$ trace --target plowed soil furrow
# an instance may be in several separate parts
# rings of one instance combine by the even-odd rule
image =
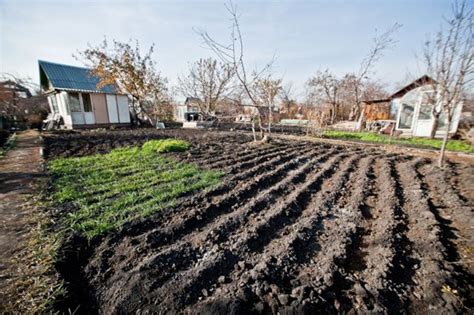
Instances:
[[[363,218],[362,209],[366,196],[370,194],[370,177],[373,171],[374,156],[361,161],[358,169],[350,178],[347,188],[348,194],[344,194],[332,212],[332,218],[325,221],[324,227],[317,240],[320,250],[315,252],[306,264],[302,264],[297,270],[294,277],[295,281],[301,286],[299,291],[292,293],[300,295],[300,299],[307,301],[306,311],[335,312],[342,308],[350,308],[350,302],[346,299],[342,300],[335,294],[340,290],[348,290],[351,284],[344,278],[347,261],[351,246],[356,239]]]
[[[431,160],[390,153],[373,146],[319,143],[273,135],[269,143],[253,143],[251,134],[202,130],[149,130],[64,133],[44,136],[49,158],[79,156],[95,153],[106,153],[115,148],[131,145],[140,146],[150,139],[177,138],[189,141],[192,146],[185,152],[163,154],[176,163],[192,163],[203,169],[221,170],[223,174],[220,183],[206,190],[185,194],[169,206],[154,193],[161,191],[160,170],[148,163],[141,168],[113,158],[115,178],[89,178],[83,196],[94,206],[97,199],[106,207],[106,200],[126,195],[124,202],[136,201],[122,210],[130,213],[145,206],[153,215],[134,220],[107,235],[89,241],[77,234],[65,243],[59,272],[64,276],[67,301],[60,301],[56,310],[62,314],[77,308],[83,313],[288,314],[347,314],[472,313],[474,225],[474,168],[468,163],[449,163],[445,169],[438,169]],[[63,214],[75,210],[65,203],[55,213]],[[101,189],[106,182],[107,190]]]
[[[310,195],[318,191],[322,181],[336,171],[335,167],[346,154],[341,154],[333,157],[322,165],[319,171],[310,175],[306,182],[297,186],[284,200],[275,207],[263,212],[254,219],[254,223],[230,237],[229,241],[219,246],[215,246],[208,250],[207,254],[196,263],[193,268],[177,274],[169,281],[152,294],[160,303],[160,307],[178,309],[196,302],[204,289],[217,281],[219,276],[229,274],[242,257],[250,252],[256,252],[265,247],[278,232],[288,224],[292,224],[298,218],[307,202]]]
[[[228,154],[225,158],[215,161],[204,160],[198,162],[210,168],[222,168],[236,163],[237,162],[245,162],[267,154],[271,154],[279,151],[291,149],[301,148],[303,146],[300,144],[297,145],[293,144],[288,146],[274,145],[269,145],[264,148],[249,148],[245,155],[239,155],[231,151]]]
[[[206,299],[190,308],[196,312],[204,313],[218,301],[228,300],[229,304],[235,301],[246,299],[248,303],[256,305],[261,304],[268,310],[274,310],[278,303],[276,299],[272,299],[272,295],[277,292],[265,292],[277,283],[280,287],[284,286],[291,287],[290,278],[292,267],[305,262],[311,252],[320,248],[311,242],[321,228],[322,221],[327,218],[332,204],[342,191],[350,173],[354,170],[354,164],[362,157],[358,155],[353,155],[342,164],[339,171],[330,178],[322,183],[322,188],[312,197],[310,202],[304,209],[301,215],[294,224],[285,226],[274,239],[259,252],[240,262],[238,268],[231,273],[225,280],[225,284],[205,288],[207,292],[217,292]],[[251,285],[252,292],[242,292],[238,289],[243,283]],[[223,306],[222,312],[230,311]],[[243,297],[238,295],[244,293]]]
[[[297,165],[299,161],[294,160],[287,164],[283,163],[272,171],[268,171],[256,177],[252,180],[238,184],[230,191],[226,193],[217,200],[204,209],[195,209],[190,212],[184,213],[184,219],[176,215],[171,222],[168,222],[167,226],[149,234],[148,239],[151,246],[160,246],[171,240],[173,240],[189,228],[198,228],[211,221],[218,215],[233,210],[232,208],[244,203],[249,199],[256,195],[260,190],[270,186],[278,182],[282,176],[286,173],[287,169]],[[324,161],[331,153],[324,153],[319,156],[319,160]],[[173,221],[178,223],[173,225]]]
[[[223,211],[233,211],[214,223],[212,229],[208,234],[214,236],[225,231],[229,233],[241,224],[240,220],[246,219],[245,213],[250,213],[266,206],[269,196],[275,197],[282,193],[303,178],[311,168],[319,162],[326,160],[333,152],[325,153],[315,151],[312,149],[307,152],[303,151],[303,155],[298,158],[290,159],[280,157],[277,161],[281,163],[272,171],[266,173],[262,176],[255,178],[254,187],[250,187],[249,192],[254,196],[254,200],[247,203],[242,200],[243,207],[235,209],[228,208],[227,204],[231,204],[237,201],[233,199],[226,203],[225,198],[219,200],[212,209],[208,208],[194,214],[198,215],[201,213],[205,214],[196,223],[196,218],[189,211],[183,214],[183,220],[193,220],[195,225],[188,225],[188,232],[197,231],[199,233],[204,224],[211,222],[210,217],[214,210],[214,216],[226,213],[220,213]],[[164,233],[158,236],[156,234],[153,239],[160,240],[160,246],[167,244],[166,240],[172,241],[178,239],[180,234],[185,235],[186,229],[180,229],[175,226],[170,228],[168,234],[164,234],[166,229],[161,229],[153,233]],[[176,255],[180,256],[180,251],[189,250],[186,246],[182,247],[177,246],[173,246],[171,253],[166,252],[161,256],[167,259]],[[241,189],[249,188],[248,184],[243,186],[236,186],[235,190],[229,193],[229,198],[234,198],[239,195]],[[120,269],[128,265],[128,261],[123,261],[119,263],[115,260],[113,265]],[[150,235],[145,234],[145,238],[149,244],[146,246],[156,251],[156,246],[150,244],[152,239]],[[184,264],[187,260],[181,260],[172,264],[173,270]],[[287,177],[275,186],[271,186],[294,169],[296,169],[291,176]],[[199,250],[194,248],[192,257],[195,257],[206,248],[204,246]],[[105,276],[110,274],[110,270],[101,278],[101,282],[105,280]],[[181,242],[186,244],[186,240],[190,239],[192,235]],[[129,260],[134,260],[133,254],[129,257]],[[160,269],[166,269],[166,265],[162,265]],[[320,154],[313,158],[316,152]],[[241,216],[239,216],[244,210],[246,212]],[[150,264],[152,269],[154,264]]]
[[[430,163],[422,166],[418,170],[420,179],[424,189],[428,192],[429,200],[429,205],[440,227],[441,231],[440,237],[441,241],[445,248],[445,261],[450,264],[453,270],[452,285],[459,293],[459,297],[467,309],[472,308],[474,279],[471,278],[474,268],[472,258],[474,256],[464,249],[474,247],[474,220],[471,215],[474,207],[467,202],[469,201],[462,199],[449,183],[449,176],[445,169],[439,169]],[[463,233],[460,231],[469,231],[472,233]]]
[[[414,162],[408,162],[397,165],[397,168],[403,189],[405,198],[404,211],[408,216],[409,229],[407,235],[413,247],[412,255],[418,262],[414,278],[415,286],[412,291],[410,307],[413,312],[425,312],[450,309],[454,311],[453,306],[459,303],[447,294],[443,294],[442,289],[443,285],[449,285],[449,279],[443,265],[445,248],[440,241],[440,235],[441,231],[438,223],[430,208],[429,201],[425,193],[422,189],[422,184],[418,176],[417,169],[420,165],[428,162],[419,159]]]
[[[276,170],[275,174],[281,170],[284,170],[287,177],[283,178],[277,185],[270,186],[262,185],[262,190],[251,199],[245,202],[243,206],[237,208],[231,212],[223,215],[213,220],[212,224],[204,232],[193,230],[193,233],[185,235],[186,236],[174,243],[170,251],[163,249],[159,256],[153,257],[152,261],[147,263],[147,269],[152,269],[154,265],[160,265],[162,269],[171,266],[165,266],[164,262],[169,261],[168,256],[174,256],[183,251],[187,251],[187,256],[193,259],[202,257],[205,249],[221,243],[227,240],[230,235],[247,223],[254,216],[264,209],[267,205],[275,202],[279,197],[298,183],[302,182],[312,167],[326,158],[324,155],[311,159],[310,154],[293,160],[299,162],[294,166],[299,166],[297,169],[285,167],[282,165]],[[190,265],[194,261],[184,259],[179,262],[173,264],[172,272],[178,271]],[[162,273],[160,269],[160,274],[166,274],[167,269],[164,269]],[[189,248],[193,247],[191,255]]]
[[[251,148],[242,152],[223,151],[224,157],[216,159],[212,158],[206,159],[198,159],[194,161],[200,164],[205,165],[210,168],[219,168],[231,165],[236,162],[243,162],[260,157],[260,156],[273,153],[282,150],[294,148],[294,146],[289,147],[275,146],[269,145],[263,148],[256,148],[252,150]]]
[[[263,163],[269,159],[278,155],[282,154],[278,151],[271,153],[267,155],[259,156],[243,161],[239,163],[234,163],[230,162],[230,164],[218,165],[213,165],[208,168],[219,168],[224,169],[226,173],[233,174],[238,172],[242,169],[246,169]],[[309,148],[299,147],[292,147],[281,150],[282,153],[284,153],[292,151],[292,152],[300,150],[301,151],[307,150]]]
[[[114,185],[122,188],[120,190],[122,194],[128,191],[140,191],[144,189],[150,188],[162,183],[164,181],[160,178],[154,178],[151,180],[145,177],[144,176],[143,172],[137,173],[137,177],[131,176],[126,176],[120,181],[119,181]],[[264,164],[261,162],[270,159],[281,154],[286,154],[294,150],[299,147],[290,147],[288,148],[277,148],[269,153],[270,152],[265,152],[255,160],[251,160],[256,164]],[[113,191],[94,191],[87,195],[93,194],[95,196],[90,201],[95,201],[102,200],[115,197],[117,195]],[[234,164],[229,172],[232,173],[241,168],[241,165],[237,164],[237,166]],[[160,169],[152,169],[151,172],[151,178],[155,171],[156,173]],[[134,181],[129,190],[126,189],[125,185],[132,183]],[[136,178],[140,178],[139,182],[135,180]],[[87,190],[92,189],[87,187],[85,189]],[[249,161],[246,158],[245,161]]]
[[[323,155],[327,150],[323,149],[319,150],[319,146],[315,148],[311,146],[298,151],[294,150],[287,154],[280,154],[273,158],[265,161],[248,169],[241,169],[239,163],[234,167],[235,171],[224,182],[214,189],[207,191],[188,200],[184,198],[183,202],[178,209],[170,209],[169,215],[175,216],[184,210],[189,217],[189,208],[196,208],[196,204],[207,203],[204,208],[213,207],[217,204],[226,201],[225,195],[236,201],[237,200],[233,194],[238,191],[242,185],[247,184],[243,181],[253,178],[258,178],[262,173],[267,172],[277,166],[283,164],[299,155],[303,155],[312,150],[316,150],[314,154],[318,155]],[[124,235],[134,236],[138,231],[140,235],[151,229],[152,231],[159,230],[161,225],[160,222],[164,222],[169,223],[169,219],[164,218],[158,222],[154,222],[146,221],[145,223],[139,222],[139,228],[133,225],[123,231]],[[108,246],[114,246],[112,239]]]
[[[410,283],[411,265],[399,259],[408,255],[403,233],[406,229],[405,218],[404,214],[400,212],[400,201],[397,195],[395,183],[396,179],[392,176],[397,158],[384,158],[376,161],[374,173],[373,188],[376,192],[374,196],[375,200],[367,200],[365,204],[369,207],[364,211],[365,224],[362,225],[364,229],[359,246],[362,254],[360,263],[364,267],[355,276],[353,280],[355,284],[349,294],[354,308],[366,312],[386,313],[390,310],[397,309],[402,310],[406,308],[406,302],[400,298],[406,289],[406,284]]]

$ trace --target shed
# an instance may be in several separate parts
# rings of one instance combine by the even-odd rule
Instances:
[[[92,74],[91,69],[39,60],[40,83],[42,91],[47,95],[49,105],[52,114],[59,115],[62,119],[63,127],[67,129],[90,128],[118,126],[127,126],[131,124],[128,99],[127,95],[120,94],[116,87],[109,85],[98,89],[99,78]]]
[[[396,123],[396,130],[400,131],[402,135],[427,137],[430,136],[431,130],[435,119],[432,114],[433,107],[435,103],[434,101],[438,95],[434,95],[433,85],[437,82],[425,74],[416,80],[400,89],[391,95],[391,112],[395,115]],[[448,134],[454,134],[457,130],[463,106],[462,101],[455,106],[453,113],[452,121]],[[438,128],[435,137],[443,137],[446,132],[446,118],[443,111],[438,120]]]

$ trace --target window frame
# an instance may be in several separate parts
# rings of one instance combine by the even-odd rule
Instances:
[[[90,93],[80,93],[82,100],[82,109],[84,113],[89,113],[93,112],[92,101],[90,95]],[[90,110],[86,110],[86,103],[85,101],[86,97],[88,100],[88,106]]]
[[[82,108],[80,97],[81,99],[80,93],[76,92],[68,92],[68,105],[71,113],[83,113],[83,106]],[[73,94],[77,95],[77,102],[79,107],[78,109],[80,110],[73,110],[72,104]]]
[[[416,106],[409,104],[401,102],[399,106],[400,106],[400,112],[399,116],[397,120],[397,128],[401,130],[412,130],[414,125],[414,119],[416,108]],[[406,128],[401,126],[401,119],[403,114],[403,110],[404,106],[408,106],[412,108],[412,113],[410,127]]]

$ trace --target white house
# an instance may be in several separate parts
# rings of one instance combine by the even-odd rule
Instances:
[[[47,96],[50,108],[52,114],[61,116],[63,123],[63,127],[67,129],[107,127],[114,126],[127,126],[131,124],[129,108],[128,97],[117,92],[113,86],[106,86],[102,88],[96,88],[99,82],[98,78],[92,75],[90,69],[60,64],[44,61],[39,61],[40,84],[42,90]]]
[[[433,89],[434,80],[425,75],[399,90],[391,96],[391,111],[396,117],[396,130],[401,131],[402,135],[426,137],[430,136],[434,118],[432,114],[433,105],[431,100],[435,97]],[[454,134],[457,130],[462,109],[463,104],[461,101],[455,108],[453,115],[452,122],[450,126],[449,134]],[[438,122],[438,129],[436,133],[436,137],[442,137],[446,132],[446,118],[443,111]]]

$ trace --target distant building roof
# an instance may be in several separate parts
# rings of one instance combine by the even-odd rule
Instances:
[[[75,91],[81,91],[101,93],[107,93],[116,94],[116,89],[112,86],[109,85],[98,89],[97,85],[99,82],[99,78],[91,74],[91,69],[55,63],[39,60],[40,79],[40,83],[44,90],[49,90],[53,89]],[[51,82],[49,85],[47,81]]]
[[[400,97],[404,95],[408,92],[414,89],[423,85],[432,84],[437,82],[429,76],[427,75],[423,75],[423,76],[419,78],[407,85],[397,91],[390,96],[391,99]]]
[[[198,98],[194,97],[187,97],[185,101],[185,104],[195,103],[199,103],[202,101]]]

